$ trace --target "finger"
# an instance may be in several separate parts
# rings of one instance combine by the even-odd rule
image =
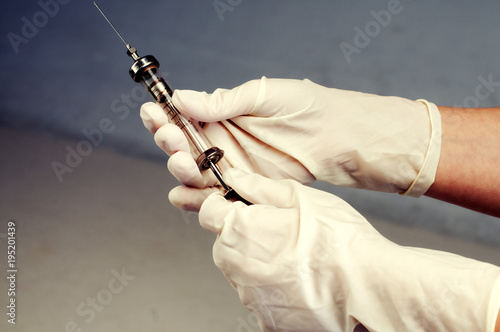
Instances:
[[[252,80],[232,89],[217,89],[211,95],[204,92],[198,92],[190,90],[175,90],[173,97],[173,102],[184,115],[205,122],[215,122],[233,118],[237,116],[249,114],[255,106],[260,89],[262,80]]]
[[[237,204],[244,204],[240,202],[234,203],[226,200],[222,195],[217,193],[207,197],[201,206],[199,213],[199,217],[200,225],[205,229],[211,232],[215,233],[220,234],[224,226],[224,219],[227,214],[234,209]]]
[[[273,180],[254,173],[247,173],[239,169],[231,168],[225,171],[223,175],[226,182],[241,196],[254,204],[266,204],[284,208],[295,207],[298,200],[297,195],[308,188],[294,181],[288,180]]]
[[[157,145],[170,156],[179,151],[189,152],[190,150],[189,144],[184,134],[181,129],[177,126],[171,123],[167,123],[158,128],[154,136],[154,139]]]
[[[279,257],[281,252],[291,252],[296,245],[299,231],[299,214],[297,209],[282,209],[268,205],[260,205],[246,206],[241,203],[235,203],[232,207],[216,206],[212,208],[220,218],[207,219],[206,214],[199,215],[200,223],[208,223],[218,230],[219,236],[213,248],[213,258],[217,267],[238,284],[250,279],[256,281],[260,278],[266,278],[273,274],[272,269],[271,257]],[[212,203],[206,201],[207,205]]]
[[[203,188],[215,185],[217,181],[214,175],[209,171],[200,172],[198,167],[191,154],[183,151],[179,151],[171,156],[168,161],[167,164],[168,169],[172,175],[184,185],[196,188]]]
[[[187,211],[198,212],[206,198],[212,194],[220,191],[219,187],[213,187],[201,189],[192,188],[184,186],[178,186],[170,191],[168,197],[170,202],[176,207],[183,210]]]
[[[226,182],[241,196],[254,204],[265,204],[274,206],[280,208],[298,208],[304,211],[319,208],[315,205],[321,203],[321,207],[328,207],[330,211],[335,211],[336,217],[348,220],[360,220],[359,213],[346,202],[340,198],[332,194],[303,185],[293,180],[275,180],[267,178],[258,174],[250,173],[234,168],[230,168],[225,171],[223,175]]]
[[[286,214],[292,211],[300,206],[293,203],[295,200],[293,196],[304,190],[308,190],[309,188],[301,185],[294,181],[284,180],[271,180],[257,174],[249,174],[236,169],[229,169],[225,171],[225,179],[231,180],[231,185],[239,184],[233,187],[239,194],[245,198],[249,197],[254,199],[253,203],[259,202],[249,206],[239,201],[231,202],[226,200],[222,197],[208,197],[204,203],[200,211],[200,221],[208,225],[217,225],[221,219],[234,220],[241,225],[247,224],[247,228],[257,227],[263,229],[272,229],[280,222],[274,216],[279,216],[280,213]],[[294,188],[295,182],[300,187]],[[276,200],[275,196],[283,196]],[[290,220],[290,218],[281,218],[285,220]],[[272,223],[273,225],[265,226]],[[223,204],[224,200],[227,204]]]
[[[152,102],[147,102],[141,106],[140,112],[140,116],[142,120],[144,125],[148,130],[154,134],[159,128],[168,122],[168,118],[161,107],[156,104]]]
[[[299,213],[297,209],[283,209],[268,205],[256,205],[248,206],[240,202],[230,202],[226,200],[219,194],[214,194],[207,198],[200,209],[199,220],[202,227],[219,235],[213,249],[213,255],[216,266],[220,269],[233,281],[237,284],[249,278],[256,281],[263,276],[262,270],[267,272],[263,274],[268,276],[271,272],[268,265],[269,257],[276,257],[282,251],[290,250],[296,243],[299,229],[298,224]]]

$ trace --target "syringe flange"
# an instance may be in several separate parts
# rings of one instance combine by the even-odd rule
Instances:
[[[197,159],[197,164],[200,170],[204,170],[212,168],[211,167],[210,163],[217,164],[223,156],[224,155],[224,151],[216,147],[212,147],[202,153]]]

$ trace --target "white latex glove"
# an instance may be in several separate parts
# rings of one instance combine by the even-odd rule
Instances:
[[[413,101],[396,97],[387,97],[323,87],[308,80],[270,79],[264,77],[260,80],[250,81],[231,90],[219,89],[212,94],[192,91],[174,91],[173,102],[185,116],[208,123],[203,127],[212,144],[224,150],[226,160],[234,167],[276,179],[290,178],[306,184],[318,179],[338,185],[390,192],[405,193],[414,196],[421,196],[433,183],[438,163],[441,143],[441,125],[439,111],[435,105],[422,101]],[[169,161],[169,169],[181,182],[189,186],[203,188],[216,182],[208,173],[202,176],[188,153],[188,145],[180,130],[167,122],[162,110],[150,102],[141,107],[141,115],[146,126],[154,133],[157,144],[172,157]]]
[[[225,172],[225,179],[240,195],[256,204],[247,206],[240,202],[228,202],[219,194],[210,195],[202,206],[199,216],[201,225],[206,229],[218,234],[213,250],[214,261],[238,292],[242,303],[255,314],[263,331],[354,331],[365,331],[358,324],[373,332],[409,331],[414,332],[460,331],[493,332],[496,316],[500,307],[500,268],[495,266],[445,252],[400,246],[384,238],[363,217],[344,201],[330,194],[307,187],[291,180],[273,180],[233,169]]]

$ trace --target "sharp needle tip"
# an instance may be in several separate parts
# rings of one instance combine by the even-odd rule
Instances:
[[[116,29],[110,21],[97,4],[95,0],[94,2],[93,2],[96,7],[108,23],[118,36],[123,42],[125,45],[129,45],[127,43]]]

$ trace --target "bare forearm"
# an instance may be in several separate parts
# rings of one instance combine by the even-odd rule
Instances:
[[[495,332],[500,332],[500,312],[499,310],[499,314],[498,314],[496,323]]]
[[[500,108],[467,109],[461,108],[439,107],[442,119],[442,126],[443,130],[441,154],[435,181],[425,195],[488,214],[500,217]]]

